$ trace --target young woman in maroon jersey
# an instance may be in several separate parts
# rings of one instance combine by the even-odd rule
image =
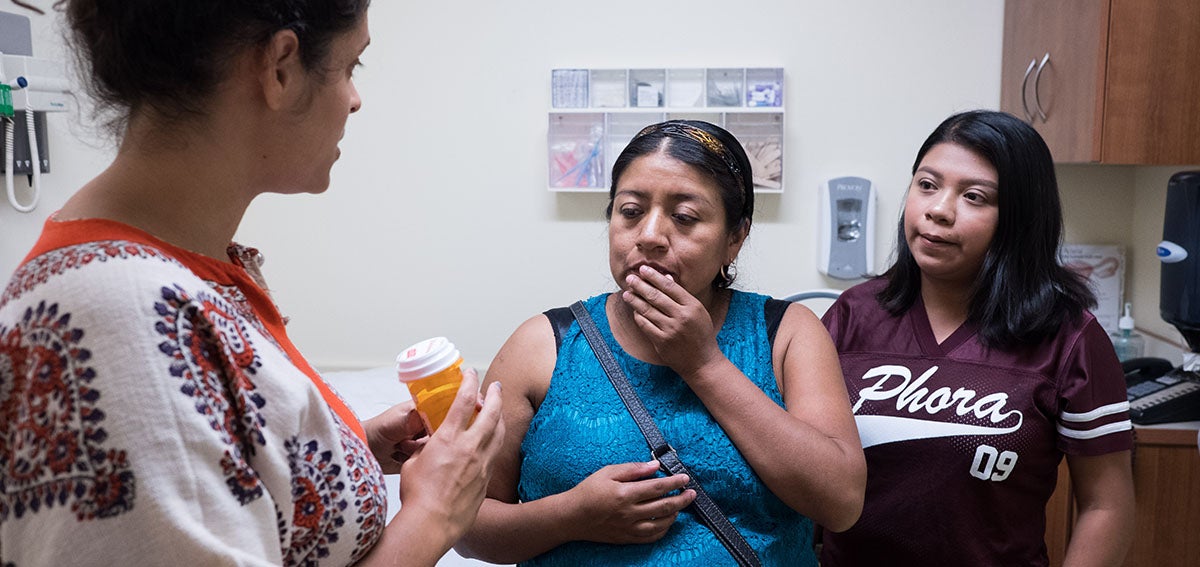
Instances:
[[[1057,262],[1062,233],[1062,213],[1050,151],[1035,130],[1010,114],[974,110],[949,117],[927,138],[917,155],[899,229],[895,263],[881,276],[847,290],[823,317],[838,349],[868,465],[868,482],[863,517],[849,531],[824,535],[822,565],[1047,565],[1044,507],[1055,488],[1057,468],[1065,453],[1078,509],[1066,565],[1120,565],[1129,545],[1134,506],[1130,453],[1132,441],[1123,373],[1105,331],[1087,310],[1095,301],[1084,281]]]

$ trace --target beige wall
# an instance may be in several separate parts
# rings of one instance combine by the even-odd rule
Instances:
[[[375,1],[371,9],[372,42],[357,77],[365,107],[349,122],[329,191],[319,196],[263,196],[250,209],[237,238],[266,253],[265,271],[300,348],[319,368],[386,366],[401,347],[429,336],[446,335],[459,344],[469,365],[485,367],[508,335],[525,317],[615,287],[608,272],[602,196],[551,193],[546,190],[546,129],[550,69],[561,67],[781,66],[786,69],[785,193],[759,196],[754,229],[740,261],[742,288],[778,295],[847,284],[818,275],[815,226],[818,183],[834,176],[859,175],[873,179],[880,189],[877,266],[887,263],[900,201],[917,146],[939,121],[954,111],[998,106],[1003,0],[825,1],[772,0],[745,5],[711,0],[649,2],[613,0],[599,4],[533,0],[519,3]],[[1166,173],[1153,168],[1060,167],[1069,241],[1126,244],[1130,247],[1130,281],[1140,324],[1150,325],[1157,288],[1140,252],[1161,221],[1150,198],[1160,199]],[[113,151],[96,140],[78,113],[51,117],[54,172],[45,177],[44,204],[30,216],[0,206],[0,269],[8,273],[30,246],[43,219],[107,162]],[[61,50],[53,18],[35,19],[35,53],[54,55]]]
[[[374,2],[372,9],[373,39],[359,83],[366,105],[351,121],[330,192],[317,198],[264,198],[252,208],[240,237],[268,249],[268,274],[293,318],[294,337],[319,365],[385,365],[402,345],[443,333],[460,344],[469,364],[486,365],[510,332],[525,319],[545,309],[614,288],[607,266],[603,196],[549,193],[546,189],[546,131],[550,70],[557,67],[780,66],[786,68],[785,194],[760,197],[753,232],[739,264],[743,288],[777,294],[840,284],[816,273],[816,185],[828,178],[855,173],[872,179],[881,187],[880,263],[891,246],[891,229],[914,152],[926,133],[951,111],[998,105],[1002,2],[929,1],[898,3],[879,0],[852,2],[772,1],[749,4],[703,1],[572,3],[540,0],[521,4]],[[335,239],[318,239],[312,225],[328,227]],[[337,290],[345,300],[331,300],[328,290]]]

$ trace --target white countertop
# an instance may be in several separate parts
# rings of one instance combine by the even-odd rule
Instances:
[[[1185,422],[1176,422],[1146,425],[1141,425],[1135,424],[1134,428],[1161,429],[1165,429],[1200,430],[1200,421],[1189,421]]]

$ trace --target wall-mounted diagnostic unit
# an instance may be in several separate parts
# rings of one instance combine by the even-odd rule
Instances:
[[[831,179],[821,185],[818,230],[819,247],[818,260],[820,273],[834,278],[850,280],[860,279],[873,273],[874,265],[874,228],[876,209],[876,191],[872,182],[866,178],[848,176]]]
[[[71,90],[64,66],[57,61],[32,57],[32,38],[30,22],[27,17],[0,11],[0,158],[0,165],[8,200],[17,211],[32,212],[38,202],[41,174],[49,172],[50,164],[46,130],[46,112],[67,112],[68,94]],[[22,203],[15,192],[14,177],[21,174],[29,176],[30,194]]]

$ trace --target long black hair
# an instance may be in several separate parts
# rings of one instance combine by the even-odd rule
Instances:
[[[997,172],[999,187],[999,221],[972,290],[967,319],[979,325],[979,335],[986,346],[1007,347],[1038,342],[1055,334],[1063,323],[1081,316],[1083,311],[1095,305],[1095,297],[1082,277],[1059,264],[1058,257],[1063,232],[1062,209],[1051,153],[1040,135],[1029,125],[1008,113],[978,110],[951,115],[930,134],[918,152],[912,168],[914,174],[928,151],[937,144],[952,143],[973,151],[990,162]],[[920,270],[906,241],[903,214],[899,223],[895,263],[882,276],[888,283],[876,298],[893,315],[908,311],[920,293]]]

